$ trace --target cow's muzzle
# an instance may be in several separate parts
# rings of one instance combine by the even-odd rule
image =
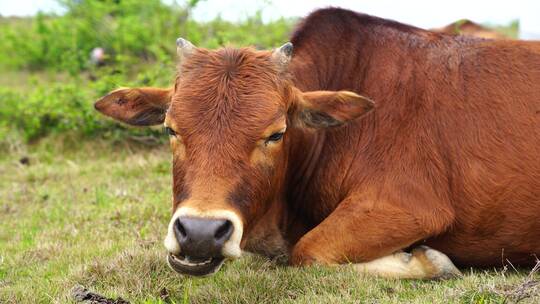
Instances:
[[[169,254],[168,258],[168,262],[172,269],[180,273],[197,276],[207,275],[216,272],[224,262],[223,249],[224,244],[230,239],[234,229],[232,222],[226,219],[207,218],[186,216],[180,216],[175,220],[173,228],[175,237],[182,251],[176,254]]]
[[[168,253],[167,260],[170,267],[177,273],[198,276],[208,275],[217,272],[225,260],[240,257],[242,252],[240,246],[243,233],[243,222],[237,213],[233,210],[221,209],[201,210],[187,206],[182,206],[175,211],[168,226],[168,231],[164,243]]]

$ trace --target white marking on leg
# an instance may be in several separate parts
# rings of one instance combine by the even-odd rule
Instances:
[[[462,275],[445,254],[425,246],[421,246],[414,249],[413,253],[397,252],[391,255],[379,258],[370,262],[355,264],[354,267],[359,271],[366,274],[389,278],[406,279],[425,279],[448,278]]]

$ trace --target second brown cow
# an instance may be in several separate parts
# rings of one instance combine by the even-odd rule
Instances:
[[[430,30],[437,32],[453,35],[461,35],[481,38],[490,39],[509,39],[511,38],[495,30],[491,29],[467,19],[462,19],[447,25],[441,28],[435,28]]]

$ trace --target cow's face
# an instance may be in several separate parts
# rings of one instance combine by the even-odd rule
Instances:
[[[239,257],[244,246],[254,234],[252,229],[263,221],[268,221],[269,209],[283,197],[283,182],[286,175],[289,146],[294,140],[294,134],[301,128],[320,128],[341,124],[362,115],[372,108],[372,102],[352,92],[342,91],[335,92],[321,91],[302,93],[291,85],[286,69],[292,50],[290,43],[273,52],[226,48],[215,51],[196,49],[187,41],[180,39],[177,44],[182,61],[176,81],[173,89],[138,88],[117,90],[104,97],[96,103],[96,109],[109,116],[133,125],[149,125],[163,123],[169,135],[173,156],[173,213],[165,240],[169,265],[177,272],[194,275],[206,275],[217,271],[225,259]]]

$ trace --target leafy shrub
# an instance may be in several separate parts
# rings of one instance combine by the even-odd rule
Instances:
[[[259,13],[242,22],[234,23],[217,18],[209,22],[199,23],[189,18],[189,12],[199,1],[191,0],[185,7],[165,4],[158,0],[139,1],[135,0],[114,1],[110,0],[61,0],[67,12],[61,16],[38,14],[35,18],[0,19],[0,71],[19,69],[34,71],[51,71],[55,73],[67,74],[64,80],[54,83],[38,80],[23,86],[24,90],[0,86],[0,143],[10,134],[16,134],[29,141],[54,133],[70,132],[84,136],[118,137],[126,134],[155,136],[161,132],[146,128],[142,129],[128,128],[105,118],[94,110],[93,103],[97,98],[120,86],[165,86],[170,85],[175,73],[176,48],[175,41],[178,36],[185,37],[199,47],[216,48],[224,45],[241,46],[252,45],[264,48],[276,47],[286,40],[293,21],[282,19],[264,24]],[[94,47],[103,47],[108,55],[107,66],[98,68],[89,64],[89,54]]]
[[[67,0],[62,2],[67,9],[67,14],[60,16],[50,16],[39,14],[26,22],[15,22],[0,24],[0,30],[4,33],[0,38],[0,65],[11,68],[50,69],[60,71],[67,71],[74,75],[89,67],[89,54],[94,47],[101,47],[105,49],[112,63],[123,65],[137,64],[143,61],[170,61],[175,52],[174,42],[179,35],[184,36],[198,46],[214,48],[225,44],[242,45],[259,45],[265,47],[272,47],[284,42],[292,21],[283,19],[266,24],[262,22],[261,15],[257,14],[238,24],[225,21],[219,18],[207,23],[198,23],[188,18],[189,7],[181,7],[177,5],[167,5],[158,0],[86,1]],[[190,5],[196,5],[196,1],[191,1]]]
[[[27,142],[52,133],[62,133],[67,132],[87,136],[101,135],[110,137],[126,131],[132,134],[147,135],[156,135],[160,133],[150,129],[130,128],[121,125],[101,115],[94,110],[93,104],[96,99],[110,91],[122,85],[129,86],[142,86],[150,84],[162,85],[171,80],[174,70],[174,65],[168,68],[156,64],[154,68],[150,68],[145,72],[141,72],[135,80],[128,80],[122,72],[111,72],[111,67],[99,71],[98,80],[90,82],[83,79],[73,78],[66,82],[40,84],[36,83],[31,85],[32,89],[25,92],[21,92],[13,89],[0,87],[0,142],[7,136],[10,130],[16,131],[23,136]]]

